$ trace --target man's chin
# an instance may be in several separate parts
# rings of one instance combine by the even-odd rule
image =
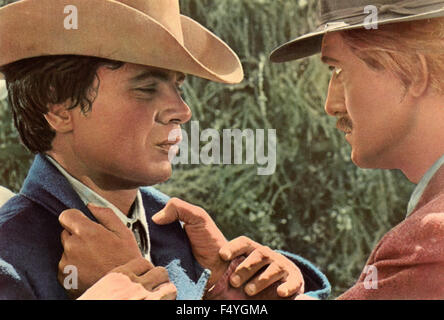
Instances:
[[[357,152],[356,150],[352,150],[351,157],[352,162],[357,166],[362,169],[394,169],[390,167],[389,167],[384,159],[380,154],[374,153],[369,154],[365,154],[362,152]]]
[[[360,168],[365,169],[367,169],[372,168],[372,167],[368,158],[358,151],[353,148],[352,147],[351,158],[352,162],[357,166]]]
[[[120,185],[125,185],[124,189],[129,189],[141,187],[146,186],[152,186],[161,183],[165,182],[170,179],[172,173],[172,169],[170,165],[169,167],[165,168],[151,168],[143,172],[139,172],[139,174],[134,175],[130,176],[122,177],[124,179],[120,180]]]
[[[156,170],[151,170],[150,174],[146,175],[145,180],[145,184],[143,184],[147,186],[151,185],[154,185],[165,182],[171,178],[172,174],[172,168],[170,164],[165,167],[160,168]]]

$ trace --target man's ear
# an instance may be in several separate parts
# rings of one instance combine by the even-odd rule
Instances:
[[[418,54],[418,62],[420,69],[420,71],[417,76],[413,79],[412,78],[412,83],[410,87],[410,91],[413,97],[417,98],[423,95],[427,89],[428,88],[430,76],[427,61],[424,55],[420,54]]]
[[[72,113],[68,110],[66,108],[65,104],[56,104],[49,106],[49,111],[44,116],[50,126],[58,133],[67,133],[72,131]]]

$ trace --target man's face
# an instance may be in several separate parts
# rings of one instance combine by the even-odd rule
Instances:
[[[128,189],[145,185],[152,185],[167,180],[171,175],[172,168],[168,156],[169,150],[176,141],[168,141],[169,134],[172,130],[177,129],[191,118],[191,111],[187,105],[182,99],[180,92],[180,87],[185,79],[185,75],[181,73],[162,69],[131,64],[126,64],[116,70],[112,70],[106,67],[99,68],[97,73],[100,83],[97,96],[92,106],[92,110],[84,116],[78,108],[71,110],[73,124],[72,139],[72,148],[79,165],[86,176],[105,189]]]
[[[383,168],[387,169],[398,168],[401,155],[406,149],[414,129],[417,109],[414,101],[403,86],[400,80],[385,70],[379,70],[369,67],[364,61],[357,57],[345,43],[338,32],[325,35],[322,51],[322,60],[333,69],[333,74],[330,84],[325,109],[329,115],[337,117],[338,121],[337,127],[345,133],[345,137],[352,148],[352,161],[357,165],[364,168]]]

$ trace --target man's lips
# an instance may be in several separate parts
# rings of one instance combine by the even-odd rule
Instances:
[[[155,145],[159,148],[168,153],[173,146],[176,150],[177,148],[176,154],[178,150],[177,144],[178,144],[182,141],[182,137],[180,136],[181,137],[177,137],[174,141],[166,140],[163,141]]]

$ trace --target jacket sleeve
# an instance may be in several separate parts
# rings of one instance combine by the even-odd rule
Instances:
[[[30,286],[23,273],[19,271],[10,264],[4,260],[0,256],[0,300],[23,300],[36,299],[32,289]]]
[[[276,251],[284,255],[291,260],[297,265],[301,272],[304,278],[305,286],[305,295],[309,296],[316,299],[327,299],[331,292],[331,286],[327,278],[314,264],[302,257],[298,255],[283,251]]]

